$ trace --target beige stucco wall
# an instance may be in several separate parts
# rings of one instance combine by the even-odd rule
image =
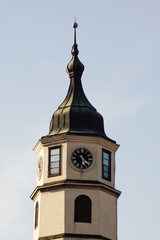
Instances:
[[[109,238],[113,240],[117,240],[117,200],[114,196],[100,190],[78,189],[66,189],[65,200],[65,231],[68,233],[73,233],[92,234],[104,236]],[[74,202],[77,196],[81,195],[82,194],[86,195],[91,198],[92,204],[92,218],[91,223],[84,223],[74,222]]]
[[[65,233],[90,234],[101,235],[109,238],[113,240],[117,240],[117,198],[111,192],[107,191],[106,192],[99,189],[94,188],[90,185],[87,189],[83,187],[83,183],[82,181],[81,186],[75,183],[73,188],[63,188],[55,190],[54,189],[40,192],[34,195],[34,206],[37,200],[39,203],[39,224],[37,229],[34,229],[34,240],[36,240],[40,237],[50,236]],[[55,140],[44,143],[39,142],[36,146],[34,150],[37,156],[37,160],[41,156],[43,160],[43,170],[41,179],[37,178],[37,186],[44,186],[48,184],[55,183],[60,181],[69,179],[76,180],[89,180],[98,181],[113,188],[115,185],[115,153],[118,148],[118,145],[103,139],[83,136],[68,136],[57,141]],[[74,223],[74,202],[77,196],[83,194],[84,194],[90,197],[92,201],[92,223]],[[48,178],[48,148],[61,145],[62,161],[62,173],[60,176]],[[79,170],[72,165],[71,160],[71,155],[74,150],[80,147],[87,148],[93,155],[93,164],[86,170]],[[111,160],[111,182],[108,181],[102,178],[102,150],[103,148],[111,152],[112,159]]]
[[[65,225],[64,221],[65,217],[65,191],[61,190],[52,192],[44,192],[39,195],[36,201],[40,202],[39,203],[39,219],[38,226],[34,231],[34,240],[36,240],[40,237],[49,236],[55,234],[64,233]]]
[[[75,142],[77,141],[72,142],[68,142],[67,147],[67,178],[70,179],[88,180],[99,181],[112,187],[116,186],[115,185],[115,151],[108,147],[109,146],[93,143],[85,140],[88,140],[84,138],[83,141],[79,142],[81,141]],[[72,161],[71,163],[71,158],[72,152],[77,148],[81,148],[79,147],[83,147],[88,149],[93,155],[93,164],[88,169],[84,170],[80,170],[73,166]],[[102,178],[102,148],[107,149],[105,150],[111,151],[111,182],[106,180]]]
[[[91,234],[100,235],[109,238],[113,240],[117,240],[117,201],[116,197],[106,192],[99,190],[87,189],[83,189],[82,187],[78,189],[74,188],[69,188],[62,190],[58,190],[47,192],[40,193],[37,198],[35,204],[37,200],[39,203],[39,222],[38,226],[34,231],[34,240],[36,240],[40,237],[57,235],[64,233],[87,234]],[[91,223],[84,223],[74,222],[74,205],[76,197],[82,194],[87,195],[91,199],[92,203],[92,214]]]
[[[41,195],[39,193],[36,199],[36,201],[34,201],[34,217],[33,226],[34,224],[33,229],[33,239],[36,240],[38,239],[39,235],[39,228],[40,214],[41,199]],[[38,227],[36,229],[34,228],[35,224],[35,210],[36,202],[38,202],[39,206],[38,221]]]
[[[117,198],[114,196],[110,194],[106,194],[105,192],[101,191],[100,192],[100,221],[101,225],[100,231],[100,235],[104,235],[111,239],[116,240],[117,240]]]
[[[58,181],[65,180],[67,178],[66,173],[66,168],[67,162],[66,164],[67,158],[67,143],[63,143],[63,144],[52,144],[49,146],[45,146],[41,148],[37,155],[37,162],[40,156],[41,156],[43,160],[43,167],[41,179],[38,178],[38,175],[37,178],[37,186],[40,186],[47,183],[50,183]],[[59,146],[61,145],[61,175],[54,177],[48,177],[48,173],[49,155],[49,148],[57,146]]]
[[[69,137],[63,141],[63,139],[57,143],[52,142],[46,146],[41,144],[41,147],[35,149],[36,154],[38,159],[42,155],[43,163],[43,171],[41,179],[37,178],[37,185],[40,186],[44,184],[55,182],[63,180],[70,179],[89,180],[100,181],[112,187],[116,186],[115,185],[115,153],[118,147],[116,144],[103,139],[103,140],[99,141],[99,138],[94,138],[83,136],[78,137]],[[85,170],[79,170],[75,167],[73,165],[71,161],[71,157],[72,153],[75,149],[81,147],[88,148],[93,155],[93,163],[89,169]],[[48,169],[49,153],[48,148],[56,146],[61,146],[61,151],[62,155],[61,162],[61,175],[54,177],[48,177]],[[111,152],[111,182],[106,180],[102,178],[102,148],[103,148]]]

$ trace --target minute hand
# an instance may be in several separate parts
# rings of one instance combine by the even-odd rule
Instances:
[[[82,160],[83,161],[88,165],[90,164],[84,159],[82,155],[80,156]]]

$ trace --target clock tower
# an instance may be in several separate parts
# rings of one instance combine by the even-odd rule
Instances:
[[[54,113],[50,122],[49,134],[41,138],[35,146],[34,151],[37,157],[37,186],[30,197],[34,203],[34,227],[33,240],[42,240],[63,239],[67,240],[92,239],[96,239],[117,240],[117,200],[121,192],[115,189],[115,154],[119,146],[116,142],[108,137],[105,133],[104,129],[103,118],[91,104],[86,97],[82,87],[81,78],[84,68],[78,57],[78,46],[76,42],[76,33],[77,23],[73,23],[74,35],[74,40],[72,48],[72,58],[66,68],[70,78],[70,86],[66,98]]]

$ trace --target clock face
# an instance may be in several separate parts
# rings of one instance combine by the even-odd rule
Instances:
[[[37,162],[37,174],[39,179],[41,179],[42,174],[42,170],[43,166],[42,157],[40,157]]]
[[[77,149],[72,153],[71,160],[74,166],[79,169],[86,169],[90,167],[92,165],[93,161],[93,157],[90,151],[84,148],[79,148]]]

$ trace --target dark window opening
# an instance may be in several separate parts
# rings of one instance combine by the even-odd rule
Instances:
[[[80,222],[91,223],[91,210],[92,206],[91,205],[91,201],[89,197],[85,195],[81,195],[77,197],[75,201],[75,222]]]
[[[102,150],[102,177],[107,180],[110,181],[111,181],[111,152],[110,152],[106,150]]]
[[[38,226],[38,216],[39,210],[39,206],[38,202],[36,202],[35,211],[35,230]]]

